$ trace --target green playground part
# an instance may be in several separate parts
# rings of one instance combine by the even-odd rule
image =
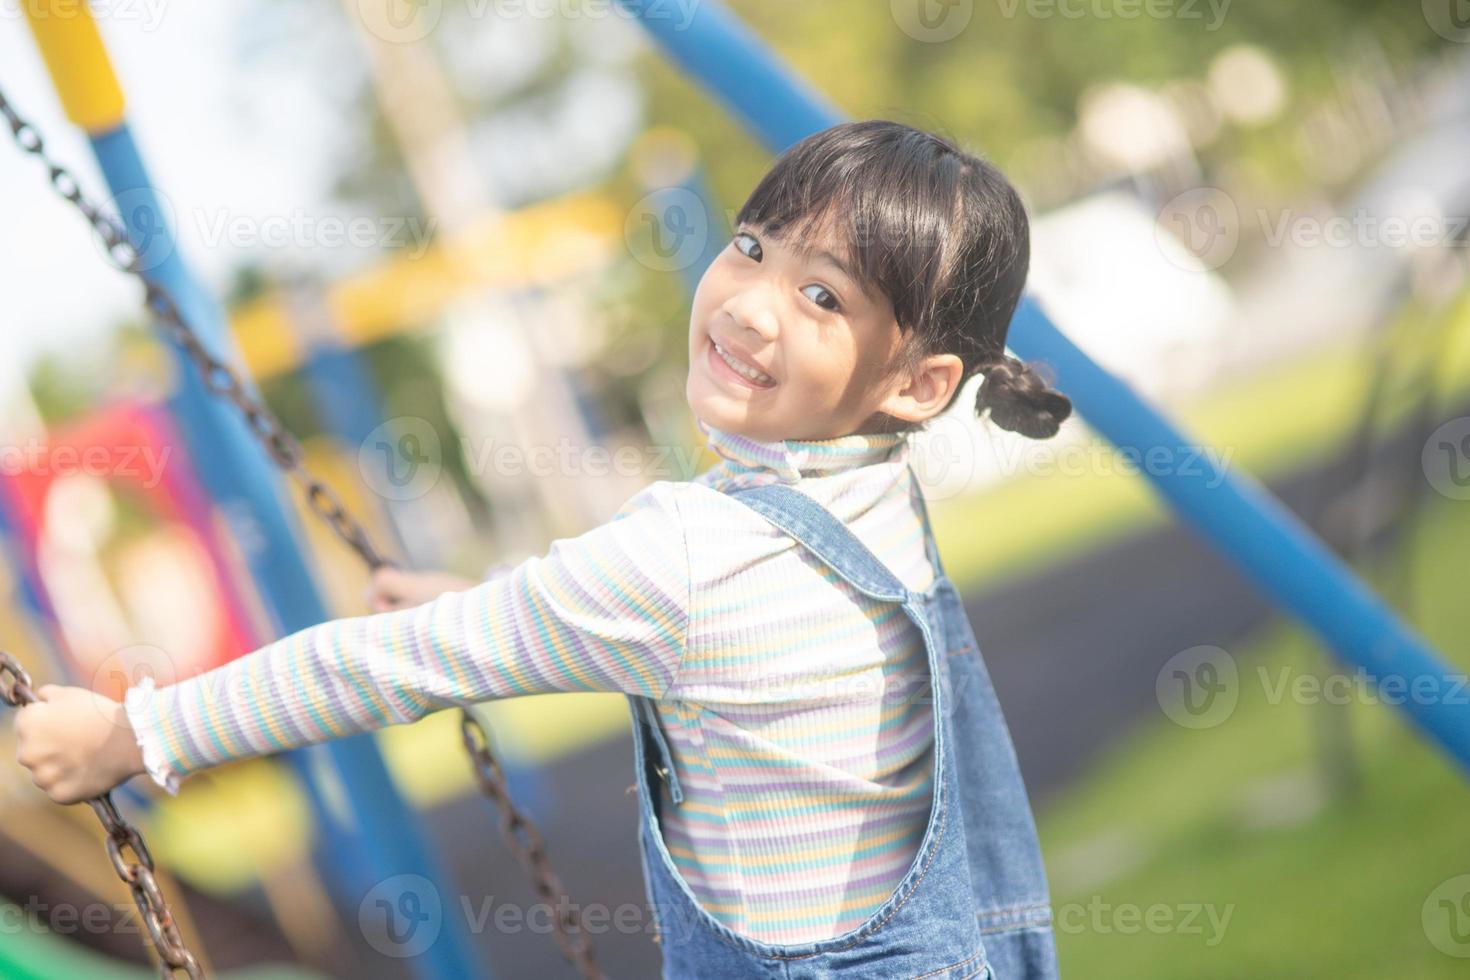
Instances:
[[[0,980],[71,980],[84,977],[88,980],[152,980],[158,975],[155,969],[117,961],[69,940],[63,935],[32,928],[21,928],[0,937]],[[288,964],[269,964],[215,975],[226,980],[329,980],[325,974]],[[8,903],[0,905],[6,922],[28,922],[25,911]]]

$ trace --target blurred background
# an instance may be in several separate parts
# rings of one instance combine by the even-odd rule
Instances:
[[[773,160],[769,146],[665,56],[626,7],[596,0],[213,4],[123,0],[90,5],[126,98],[126,122],[158,196],[109,187],[104,150],[68,119],[18,3],[0,15],[0,88],[90,196],[132,224],[145,266],[189,276],[201,319],[301,443],[304,460],[400,562],[477,576],[602,522],[648,481],[688,479],[711,463],[683,399],[690,294],[706,263],[729,241],[731,216]],[[1459,671],[1470,662],[1463,554],[1470,545],[1470,10],[1463,1],[903,0],[882,3],[728,0],[728,12],[844,116],[892,118],[946,134],[997,163],[1021,189],[1033,216],[1032,295],[1067,336],[1189,434],[1191,455],[1265,486]],[[1056,439],[1034,444],[973,420],[965,393],[914,447],[948,570],[965,599],[1014,737],[1041,828],[1064,975],[1090,978],[1461,977],[1470,969],[1470,847],[1466,771],[1413,727],[1394,703],[1169,510],[1131,459],[1074,415]],[[5,330],[0,335],[0,642],[42,682],[82,683],[115,695],[147,674],[163,683],[201,672],[318,618],[362,615],[366,568],[217,410],[147,316],[142,294],[30,155],[0,147]],[[216,769],[171,798],[136,779],[117,802],[145,834],[190,947],[219,974],[258,977],[453,975],[455,936],[481,976],[572,976],[466,762],[454,713],[442,713],[336,753],[315,750]],[[629,710],[622,696],[577,693],[484,705],[514,795],[535,821],[611,977],[655,977],[659,963],[639,874]],[[0,977],[144,977],[147,939],[87,809],[51,807],[17,765],[0,766]],[[723,6],[672,0],[642,6],[676,32]],[[395,931],[393,912],[431,922],[439,943]],[[31,21],[80,15],[33,2]],[[1188,686],[1205,679],[1213,695],[1201,711]],[[13,758],[9,712],[0,714],[4,759]],[[1435,695],[1470,711],[1467,689]]]

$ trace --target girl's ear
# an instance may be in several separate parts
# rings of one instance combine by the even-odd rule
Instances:
[[[903,421],[922,422],[936,415],[946,407],[963,378],[963,361],[955,354],[937,354],[925,358],[906,379],[901,379],[879,406],[878,410]]]

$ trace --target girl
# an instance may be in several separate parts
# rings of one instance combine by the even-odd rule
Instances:
[[[1020,197],[995,168],[943,138],[891,121],[840,124],[800,142],[779,159],[739,212],[734,238],[703,275],[692,304],[687,401],[720,462],[690,482],[657,481],[630,499],[613,520],[481,583],[381,571],[370,590],[376,613],[309,627],[209,673],[154,691],[150,678],[119,703],[82,689],[47,687],[18,715],[19,760],[57,803],[81,801],[143,772],[167,789],[204,767],[414,720],[448,706],[549,691],[621,691],[633,715],[642,861],[669,977],[1045,978],[1056,975],[1050,907],[1034,826],[1007,729],[957,594],[943,573],[910,462],[907,436],[945,409],[972,374],[984,375],[975,407],[1003,428],[1049,438],[1070,412],[1070,402],[1002,348],[1029,268],[1029,225]]]

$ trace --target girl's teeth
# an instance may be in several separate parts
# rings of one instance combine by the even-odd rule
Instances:
[[[714,349],[728,365],[739,374],[751,380],[763,383],[772,383],[774,379],[760,372],[749,368],[726,353],[719,345],[715,344]]]

